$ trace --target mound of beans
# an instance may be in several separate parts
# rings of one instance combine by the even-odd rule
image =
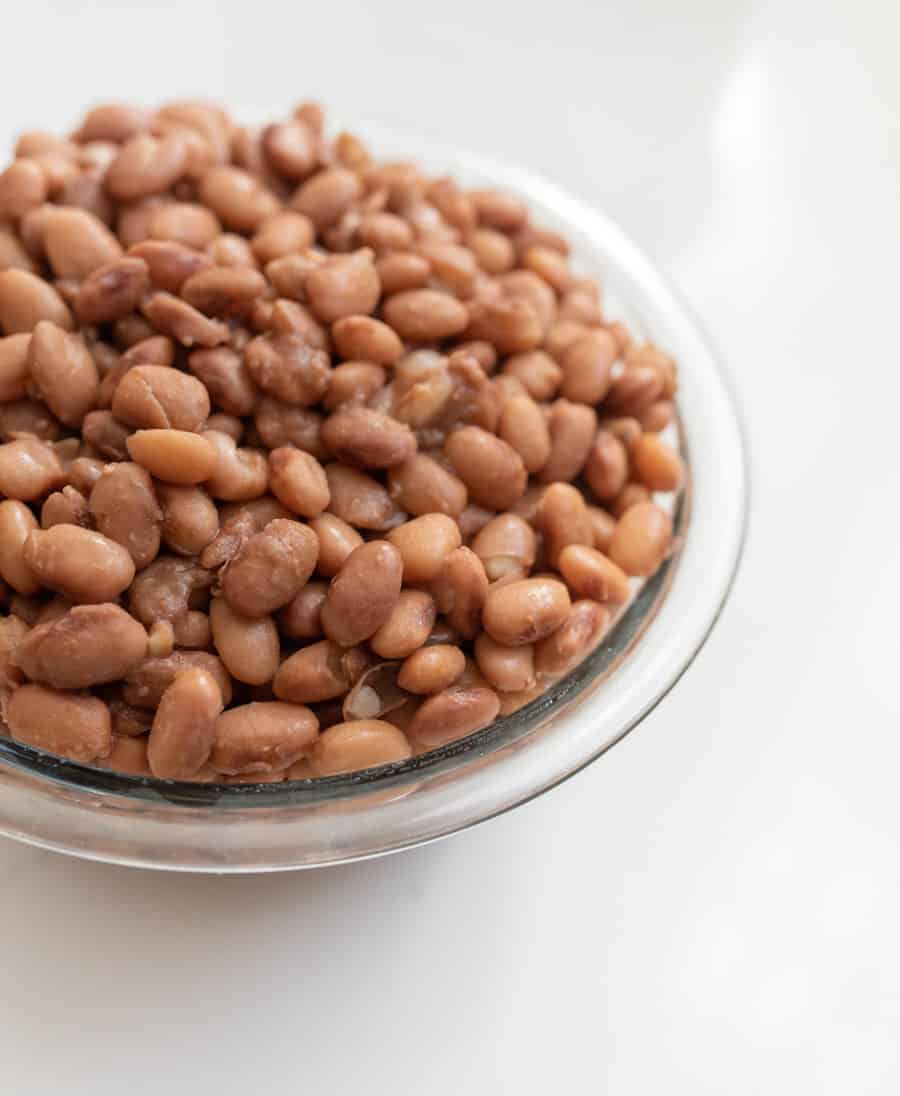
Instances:
[[[307,779],[397,762],[471,734],[530,701],[594,650],[641,578],[652,575],[672,550],[672,520],[657,495],[680,489],[683,463],[663,434],[672,422],[677,370],[670,356],[607,315],[597,284],[572,269],[566,239],[533,223],[525,205],[513,195],[430,177],[412,162],[377,163],[359,137],[326,134],[321,107],[307,101],[289,117],[258,129],[240,126],[218,105],[179,100],[152,111],[119,104],[96,106],[67,137],[34,130],[22,134],[0,181],[0,706],[5,732],[18,742],[86,764],[174,780],[244,783]]]

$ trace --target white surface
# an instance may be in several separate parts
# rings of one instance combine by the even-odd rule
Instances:
[[[167,877],[77,862],[0,843],[0,1088],[5,1095],[246,1092],[537,1093],[878,1094],[898,1091],[900,832],[896,609],[900,590],[896,436],[900,384],[893,327],[900,246],[900,32],[891,3],[640,1],[600,10],[589,2],[283,5],[16,5],[4,21],[2,129],[69,121],[82,103],[112,94],[153,100],[163,87],[262,106],[315,93],[346,117],[364,114],[523,161],[613,212],[683,289],[732,366],[750,428],[756,493],[748,554],[730,606],[699,662],[642,728],[585,773],[527,807],[447,842],[377,862],[312,874],[252,878]]]

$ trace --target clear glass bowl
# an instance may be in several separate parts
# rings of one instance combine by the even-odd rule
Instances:
[[[380,156],[406,158],[413,154],[432,171],[446,171],[470,185],[494,185],[521,195],[530,205],[537,221],[564,233],[573,242],[577,265],[602,279],[608,311],[673,354],[679,365],[679,430],[689,478],[673,514],[681,549],[647,582],[597,650],[572,673],[526,707],[477,734],[413,760],[352,775],[286,784],[230,786],[195,785],[121,776],[57,759],[0,736],[0,832],[12,838],[87,858],[160,869],[221,872],[273,871],[346,862],[415,846],[475,824],[531,799],[589,764],[636,726],[671,688],[701,648],[724,604],[741,554],[748,503],[747,470],[742,429],[726,379],[695,319],[639,250],[606,216],[531,172],[489,158],[368,127],[359,128]]]

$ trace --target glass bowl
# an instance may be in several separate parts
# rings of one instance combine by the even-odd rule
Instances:
[[[534,173],[484,156],[370,128],[359,128],[380,156],[402,158],[414,154],[430,171],[448,172],[469,185],[495,185],[526,199],[538,222],[562,232],[573,244],[576,265],[601,279],[608,311],[674,355],[679,365],[678,426],[688,477],[673,514],[680,548],[644,586],[599,646],[575,671],[525,707],[478,733],[410,761],[350,775],[293,783],[227,786],[188,784],[118,775],[68,762],[0,737],[0,833],[39,846],[92,859],[160,869],[215,872],[273,871],[340,863],[409,848],[471,826],[531,799],[588,765],[635,727],[673,686],[700,649],[723,607],[741,554],[748,503],[747,469],[741,424],[726,379],[695,319],[628,237],[604,215]]]

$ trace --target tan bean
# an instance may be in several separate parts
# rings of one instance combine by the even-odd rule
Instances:
[[[611,382],[605,401],[605,407],[610,413],[629,416],[639,414],[663,396],[664,382],[657,368],[651,365],[626,365],[625,369]]]
[[[222,713],[222,698],[216,679],[205,670],[195,668],[182,672],[164,692],[153,722],[148,742],[148,761],[154,776],[165,779],[190,780],[208,760],[216,740],[218,716]]]
[[[465,238],[468,247],[474,255],[480,267],[488,274],[499,274],[512,268],[515,264],[515,253],[513,245],[504,233],[488,228],[477,228],[468,233]]]
[[[334,368],[330,373],[327,394],[322,402],[328,410],[334,411],[346,405],[354,406],[364,404],[383,388],[387,379],[387,372],[382,366],[363,361],[347,361]]]
[[[551,452],[550,432],[540,408],[529,395],[515,396],[506,401],[502,409],[498,429],[499,436],[518,453],[528,472],[533,474],[539,471],[548,460]]]
[[[550,680],[561,677],[573,670],[599,643],[608,626],[611,614],[608,608],[591,600],[580,600],[573,603],[564,621],[556,631],[535,645],[535,667],[540,678]]]
[[[239,168],[228,165],[218,165],[209,170],[200,182],[200,198],[218,217],[227,228],[239,232],[254,233],[265,219],[278,211],[279,204],[276,198],[257,178]]]
[[[489,584],[483,563],[469,548],[462,546],[457,548],[446,557],[441,571],[431,588],[438,608],[446,617],[449,624],[463,637],[469,639],[474,638],[480,628],[482,611],[489,589]]]
[[[358,719],[333,725],[321,733],[310,758],[312,769],[317,776],[330,776],[400,762],[412,756],[412,749],[404,734],[390,722],[374,719]]]
[[[260,450],[248,447],[238,447],[231,436],[214,430],[208,430],[202,435],[215,453],[214,467],[206,479],[206,489],[212,498],[230,501],[243,501],[257,499],[266,492],[270,472],[265,454]]]
[[[157,555],[160,547],[162,514],[155,495],[150,477],[145,469],[130,461],[108,465],[92,489],[89,500],[89,510],[98,532],[123,546],[130,553],[136,569],[146,567]]]
[[[454,243],[434,242],[424,242],[419,244],[418,251],[429,261],[433,275],[443,286],[456,296],[466,298],[472,294],[478,270],[477,258],[469,248]]]
[[[399,465],[390,469],[388,477],[389,492],[402,509],[415,515],[423,515],[431,513],[443,513],[455,518],[461,514],[467,503],[468,493],[464,483],[429,455],[417,453]]]
[[[393,329],[386,324],[367,315],[350,315],[338,320],[333,326],[332,333],[338,352],[346,359],[358,359],[382,365],[390,365],[397,361],[403,353],[403,344]]]
[[[195,350],[188,357],[190,371],[206,388],[212,402],[226,413],[242,417],[252,414],[257,402],[257,389],[241,356],[229,347],[218,347],[210,349]]]
[[[610,388],[612,381],[612,367],[618,356],[618,345],[612,335],[603,328],[590,331],[573,342],[563,353],[561,361],[563,373],[562,396],[572,401],[593,405],[603,400]]]
[[[634,443],[641,435],[643,431],[639,420],[632,416],[604,416],[601,422],[601,428],[606,430],[614,436],[629,450]]]
[[[624,604],[629,599],[630,593],[628,578],[624,571],[602,553],[592,548],[573,544],[566,547],[559,555],[558,564],[559,569],[569,587],[576,595],[616,606]]]
[[[141,624],[116,604],[75,605],[55,618],[36,624],[15,651],[14,661],[30,680],[58,689],[81,689],[120,679],[143,659],[147,650],[147,634]]]
[[[27,363],[31,380],[44,401],[62,422],[73,427],[79,427],[85,415],[95,404],[98,395],[99,379],[96,364],[83,339],[64,330],[53,322],[43,320],[37,323],[30,340]]]
[[[105,466],[103,461],[94,458],[78,457],[70,462],[64,472],[69,484],[75,488],[83,495],[89,495],[100,476]]]
[[[421,288],[426,285],[430,276],[430,264],[423,257],[411,252],[397,252],[377,258],[375,263],[383,294],[390,295]]]
[[[348,407],[335,412],[326,419],[322,426],[321,437],[328,450],[343,463],[364,468],[388,468],[397,466],[410,458],[416,450],[415,436],[408,426],[380,412],[365,407]]]
[[[243,266],[213,266],[191,275],[183,284],[180,291],[182,298],[195,308],[208,315],[215,316],[234,316],[246,313],[255,300],[265,292],[266,282],[262,275],[256,270]]]
[[[172,368],[156,365],[141,365],[129,370],[119,383],[113,395],[112,412],[118,420],[138,428],[157,430],[171,429],[179,431],[199,432],[210,413],[210,399],[205,386],[194,377]]]
[[[284,635],[292,639],[314,639],[322,634],[320,614],[327,594],[327,583],[312,581],[307,583],[281,611],[278,616],[279,628]]]
[[[75,304],[79,320],[82,324],[101,324],[111,322],[127,315],[137,308],[150,283],[148,266],[144,261],[136,257],[125,257],[97,267],[85,278],[80,287]]]
[[[597,299],[590,293],[576,286],[572,288],[562,296],[558,313],[560,320],[579,322],[591,327],[598,327],[604,323],[604,314]]]
[[[152,723],[152,714],[145,709],[137,708],[125,702],[116,691],[106,699],[110,714],[113,735],[123,739],[129,739],[140,738],[149,733]],[[142,743],[146,749],[146,740]]]
[[[211,645],[212,640],[208,614],[195,610],[189,610],[171,622],[174,643],[176,647],[184,648],[205,649]]]
[[[513,513],[503,513],[491,518],[474,537],[471,548],[486,567],[492,559],[500,558],[514,560],[527,570],[533,566],[537,552],[537,540],[534,530],[522,517]]]
[[[508,233],[520,228],[527,222],[527,209],[523,202],[511,195],[494,190],[483,188],[469,191],[469,197],[473,204],[478,217],[479,223]]]
[[[0,217],[16,220],[42,205],[46,201],[48,194],[47,175],[36,158],[21,155],[0,174]]]
[[[47,282],[26,270],[12,268],[0,271],[0,327],[7,335],[32,331],[40,321],[48,320],[66,330],[71,330],[73,326],[72,316],[67,306],[55,288]]]
[[[584,476],[595,498],[601,501],[607,501],[615,498],[621,492],[627,481],[628,473],[628,454],[625,447],[619,439],[607,430],[601,428],[596,434],[596,438],[584,466]]]
[[[588,510],[592,525],[594,536],[594,547],[601,552],[605,552],[611,539],[616,526],[616,519],[605,510],[599,507],[589,506]]]
[[[678,490],[683,481],[684,475],[682,462],[678,454],[668,443],[651,433],[645,433],[634,442],[629,451],[630,460],[638,479],[652,491],[668,492]]]
[[[30,596],[40,592],[41,582],[24,559],[24,546],[30,532],[38,527],[38,523],[30,509],[21,501],[10,499],[0,500],[0,577],[19,594]]]
[[[18,269],[29,272],[34,273],[38,267],[15,232],[9,226],[0,226],[0,270],[11,269]]]
[[[24,685],[13,693],[7,705],[6,721],[12,736],[15,740],[42,751],[62,756],[81,763],[89,763],[109,753],[112,745],[110,717],[106,705],[96,698],[60,692],[37,685]]]
[[[639,413],[639,421],[644,433],[658,433],[664,430],[674,421],[675,415],[674,404],[669,400],[657,400]]]
[[[353,551],[332,581],[321,615],[322,623],[326,636],[342,646],[351,646],[371,637],[389,617],[399,596],[403,572],[403,561],[400,553],[392,543],[376,540],[363,545]]]
[[[154,477],[168,483],[186,485],[199,483],[211,478],[217,467],[218,455],[208,436],[175,429],[146,429],[137,431],[128,438],[127,447],[132,460],[146,468]]]
[[[330,578],[336,574],[352,551],[363,543],[363,539],[354,528],[334,514],[323,513],[310,522],[310,527],[318,539],[318,560],[316,566],[317,574]]]
[[[486,633],[481,633],[477,638],[475,644],[475,656],[478,668],[491,687],[503,693],[519,692],[530,688],[535,684],[534,649],[533,645],[515,646],[505,646],[498,643]]]
[[[198,250],[202,250],[222,233],[222,226],[214,213],[202,205],[191,202],[170,202],[162,205],[155,210],[149,222],[149,236],[155,240],[173,241]]]
[[[538,508],[537,525],[543,536],[543,551],[547,562],[553,569],[557,567],[560,554],[568,545],[582,545],[592,550],[594,536],[593,525],[582,493],[572,485],[557,482],[549,485],[543,494]]]
[[[313,712],[305,706],[272,701],[246,704],[221,713],[216,724],[216,741],[210,760],[216,771],[232,775],[247,773],[264,774],[281,772],[287,769],[314,745],[318,734],[318,722]]]
[[[112,735],[112,746],[109,753],[103,758],[97,760],[96,764],[115,773],[146,777],[153,775],[147,759],[148,745],[146,738],[127,737],[118,735],[114,731]]]
[[[331,463],[324,466],[330,494],[329,510],[351,525],[361,529],[382,530],[389,527],[396,512],[390,497],[385,489],[378,481],[362,472],[338,463]]]
[[[132,201],[152,195],[160,194],[169,189],[183,173],[187,163],[188,148],[185,141],[179,133],[173,132],[158,139],[146,133],[138,133],[126,140],[116,158],[110,165],[105,176],[106,190],[117,201]]]
[[[441,513],[432,513],[423,515],[396,527],[387,534],[387,539],[399,552],[403,562],[403,580],[410,584],[428,583],[436,579],[441,573],[446,557],[461,545],[461,536],[457,525],[453,518]]]
[[[63,477],[61,466],[52,448],[44,442],[32,437],[22,437],[16,440],[0,445],[0,495],[25,502],[33,501],[42,497],[59,485]]]
[[[0,338],[0,403],[6,403],[26,397],[28,377],[27,359],[31,335],[27,333],[19,333]]]
[[[397,293],[387,298],[384,307],[385,318],[392,328],[404,339],[414,342],[430,342],[458,334],[466,328],[470,318],[466,306],[448,293],[430,289],[415,289]]]
[[[298,212],[284,210],[273,214],[265,219],[255,233],[251,241],[254,256],[263,265],[283,256],[302,251],[311,246],[315,238],[315,229],[309,218]]]
[[[608,557],[628,575],[648,576],[654,573],[669,553],[672,546],[672,521],[670,516],[653,502],[647,501],[632,506],[620,517],[608,547]]]
[[[489,341],[503,354],[514,354],[530,350],[538,346],[543,338],[543,328],[540,317],[530,302],[518,297],[501,296],[495,298],[475,300],[470,304],[468,333],[470,337]]]
[[[174,241],[145,240],[129,247],[129,256],[140,259],[146,263],[151,282],[156,288],[176,294],[187,279],[198,272],[212,267],[213,261],[209,256]]]
[[[316,518],[329,504],[330,498],[329,483],[324,469],[312,455],[297,449],[282,447],[269,452],[268,464],[270,489],[282,504],[294,513],[310,518]]]
[[[248,618],[235,612],[224,598],[216,597],[211,602],[209,616],[212,635],[216,649],[231,677],[248,684],[257,685],[272,681],[278,668],[280,655],[280,648],[277,629],[271,616]]]
[[[509,508],[521,495],[527,484],[528,475],[520,455],[503,440],[477,426],[466,426],[452,432],[447,439],[444,450],[455,470],[467,486],[471,500],[480,505],[497,510]]]
[[[122,247],[116,237],[101,220],[86,210],[73,208],[54,208],[47,214],[44,231],[44,243],[48,258],[56,275],[61,278],[84,279],[98,268],[114,262],[122,256]]]
[[[248,540],[239,550],[224,570],[222,581],[222,592],[233,610],[245,616],[256,617],[269,614],[290,602],[306,582],[315,568],[319,548],[317,536],[309,527],[292,520],[276,519]]]
[[[494,515],[493,511],[472,504],[466,506],[456,519],[464,541],[470,541]],[[524,500],[528,495],[528,489],[522,497]],[[516,504],[517,508],[522,500]]]
[[[399,673],[398,682],[402,689],[420,695],[432,695],[446,689],[457,681],[465,668],[465,656],[459,648],[451,645],[429,645],[414,652],[405,659]]]
[[[47,530],[35,529],[28,534],[23,551],[25,561],[42,584],[54,590],[75,603],[100,603],[112,601],[130,585],[135,575],[135,568],[131,556],[124,547],[102,534],[73,525],[56,525]]]
[[[509,646],[518,646],[536,642],[555,631],[562,623],[570,609],[570,598],[565,586],[560,582],[547,578],[531,578],[492,587],[488,592],[483,611],[483,627],[497,642]]]
[[[263,391],[288,404],[308,407],[321,399],[328,387],[329,375],[329,361],[327,353],[310,345],[300,334],[283,333],[256,337],[247,345],[244,355],[245,365],[253,380]]]
[[[122,698],[129,704],[141,709],[156,709],[165,691],[178,675],[191,668],[199,668],[208,672],[215,678],[226,707],[230,704],[232,695],[231,679],[219,658],[205,651],[175,651],[166,658],[146,658],[126,675]]]
[[[625,485],[621,492],[608,503],[609,508],[616,518],[620,518],[628,510],[638,504],[648,503],[652,501],[652,495],[650,491],[645,485],[633,482]]]
[[[371,250],[362,249],[351,254],[334,256],[310,271],[304,280],[304,288],[312,312],[321,322],[332,323],[346,317],[369,314],[377,305],[381,289]]]
[[[424,645],[428,638],[436,618],[435,600],[426,591],[403,589],[389,616],[369,639],[369,645],[376,654],[386,659],[400,659],[405,658]]]
[[[159,484],[156,488],[156,495],[162,511],[162,538],[171,550],[185,556],[198,556],[217,534],[219,527],[219,516],[214,504],[205,490],[199,487]]]
[[[318,141],[316,135],[302,120],[294,120],[268,126],[263,130],[261,142],[263,151],[272,169],[282,177],[296,181],[303,179],[313,171],[317,163],[318,155]]]
[[[273,691],[279,699],[296,703],[313,703],[343,696],[351,686],[351,669],[346,650],[331,640],[324,640],[302,648],[283,661],[273,681]]]
[[[323,417],[319,413],[303,408],[288,406],[268,397],[262,397],[258,401],[254,417],[254,425],[264,445],[270,449],[292,446],[305,451],[321,460],[327,455],[319,437]]]
[[[78,131],[73,135],[75,140],[86,143],[96,141],[123,142],[145,127],[149,120],[146,111],[123,104],[114,103],[98,105],[90,110],[85,117]]]
[[[335,224],[355,200],[360,197],[362,186],[358,176],[353,172],[341,167],[331,167],[319,172],[303,183],[291,199],[291,208],[307,216],[319,233]]]
[[[592,407],[560,399],[550,406],[548,425],[551,439],[551,453],[549,459],[538,474],[538,479],[544,483],[559,481],[570,482],[578,476],[586,462],[597,431],[597,417]]]
[[[474,733],[492,723],[499,711],[500,702],[496,693],[489,688],[459,685],[452,687],[427,699],[417,710],[409,726],[410,737],[428,749],[433,749]]]
[[[208,318],[201,312],[187,303],[167,292],[160,291],[150,295],[141,306],[144,314],[156,330],[171,337],[186,347],[220,345],[228,340],[229,330],[225,324]]]

